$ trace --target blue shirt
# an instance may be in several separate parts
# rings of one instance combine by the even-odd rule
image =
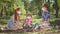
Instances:
[[[48,11],[44,11],[43,10],[42,15],[43,20],[41,21],[45,21],[49,19],[50,17],[50,13]]]
[[[8,23],[8,27],[11,28],[13,24],[12,21],[12,17],[10,17],[10,19]]]
[[[13,21],[16,23],[13,23],[12,17],[14,16],[11,16],[9,22],[8,23],[8,27],[11,28],[11,27],[19,24],[19,21]]]

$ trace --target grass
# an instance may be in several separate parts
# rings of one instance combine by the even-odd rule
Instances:
[[[52,31],[48,31],[40,32],[41,31],[37,32],[18,32],[20,33],[12,32],[4,33],[0,33],[1,34],[60,34],[59,30],[50,30]]]
[[[7,17],[3,19],[0,19],[0,27],[2,27],[6,26],[10,18],[11,17]],[[32,16],[33,20],[33,24],[35,24],[35,23],[40,21],[42,18],[37,19],[37,16],[35,15]],[[20,20],[21,18],[20,24],[23,24],[24,21],[22,20],[24,20],[26,16],[25,15],[21,15]],[[51,17],[50,20],[52,23],[56,20],[60,20],[60,18],[57,18]],[[51,30],[54,31],[54,30],[55,29]],[[34,32],[33,34],[35,34]],[[6,23],[6,24],[5,25],[5,23]]]
[[[33,20],[33,24],[40,21],[41,20],[43,19],[41,18],[37,19],[37,16],[35,15],[32,16]],[[7,23],[8,23],[8,22],[10,18],[11,17],[5,17],[4,19],[0,19],[0,22]],[[26,16],[25,15],[21,15],[21,17],[20,17],[22,24]],[[50,20],[52,22],[56,20],[60,20],[60,18],[55,18],[51,17]]]

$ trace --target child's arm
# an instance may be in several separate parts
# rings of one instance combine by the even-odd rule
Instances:
[[[50,19],[47,19],[47,20],[43,22],[48,23],[50,22]]]
[[[12,23],[14,23],[15,22],[14,15],[12,17]]]
[[[48,23],[50,22],[50,14],[48,12],[45,18],[45,22]]]

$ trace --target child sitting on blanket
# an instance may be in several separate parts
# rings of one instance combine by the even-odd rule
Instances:
[[[42,25],[42,23],[40,19],[38,23],[37,21],[34,25],[34,29],[37,30],[37,29],[40,30],[40,28]]]
[[[19,24],[20,16],[21,13],[20,8],[16,8],[13,15],[11,17],[8,24],[8,29],[12,29],[15,30],[19,28]]]
[[[25,21],[23,22],[25,22],[24,25],[24,26],[28,27],[26,26],[31,27],[32,27],[32,16],[30,12],[29,11],[26,15]]]
[[[46,29],[49,28],[50,22],[50,14],[48,10],[48,6],[45,2],[42,6],[42,12],[43,10],[42,15],[42,19],[41,24],[42,26],[41,27],[42,29]]]

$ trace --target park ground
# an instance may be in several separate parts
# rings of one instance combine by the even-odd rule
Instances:
[[[52,29],[45,32],[43,32],[41,33],[40,31],[36,32],[23,32],[23,31],[18,33],[18,34],[56,34],[60,34],[60,23],[59,25],[60,21],[60,18],[56,18],[52,17],[51,19],[50,17],[50,24],[51,22]],[[7,26],[8,22],[10,18],[11,17],[5,17],[7,18],[3,18],[1,19],[0,17],[0,23],[1,21],[0,26],[1,27]],[[37,16],[35,15],[33,15],[33,24],[36,24],[34,23],[38,22],[43,18],[37,18]],[[21,24],[25,23],[24,22],[25,15],[21,15],[20,25]],[[11,32],[10,33],[10,34],[17,34],[17,33]],[[9,33],[4,33],[4,32],[0,34],[9,34]],[[56,26],[57,26],[57,27],[56,28]]]

